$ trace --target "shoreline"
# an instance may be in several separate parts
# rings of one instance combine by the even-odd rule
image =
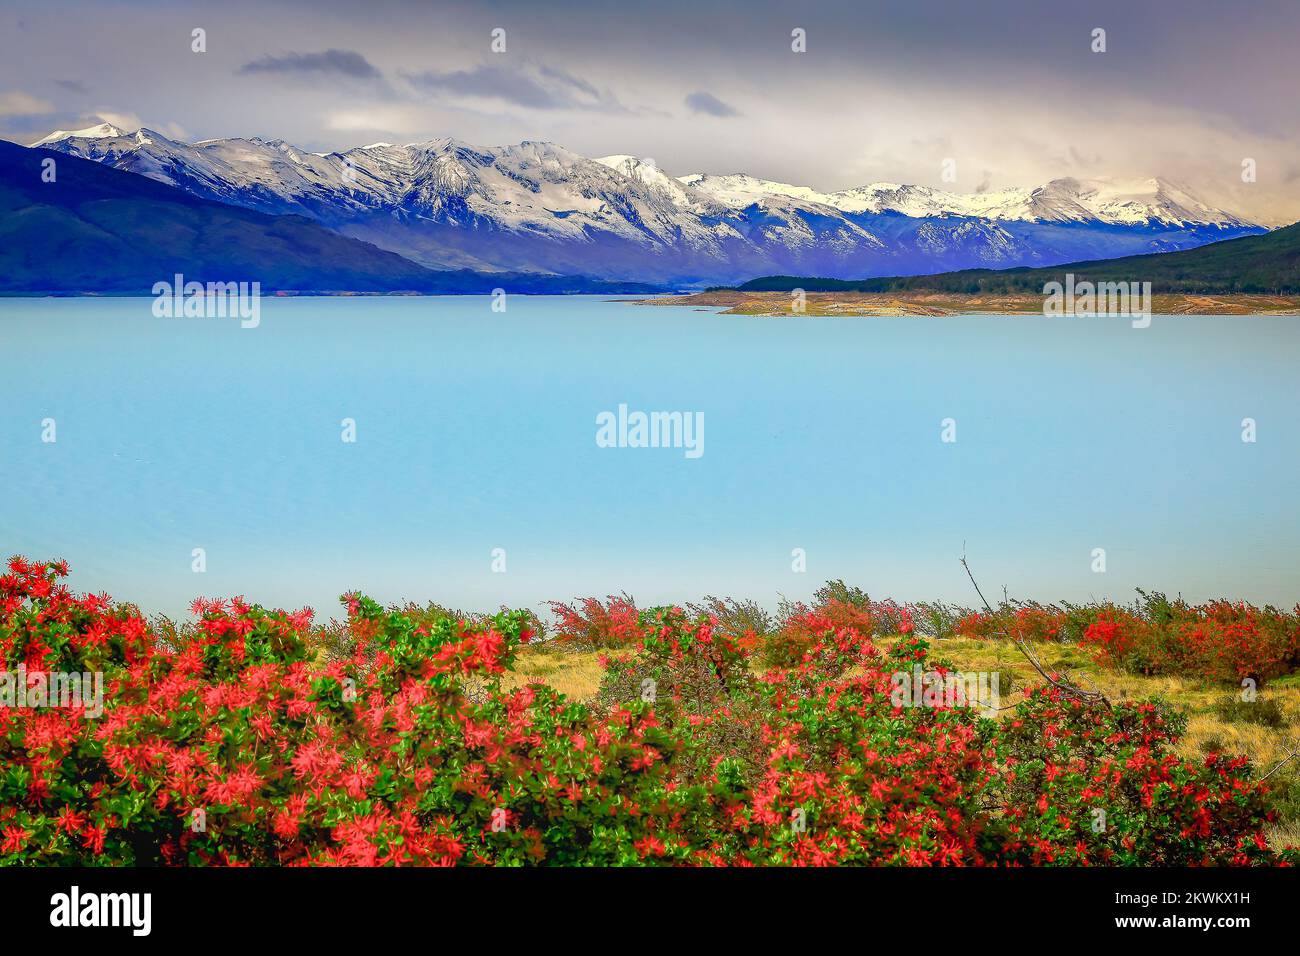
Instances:
[[[792,295],[786,292],[744,292],[737,290],[719,290],[675,296],[661,296],[631,300],[633,305],[723,308],[722,315],[833,317],[943,316],[977,314],[1016,315],[1043,315],[1044,296],[1036,294],[968,294],[933,292],[901,292],[873,293],[847,292],[806,292],[804,312],[794,312]],[[1206,294],[1169,293],[1152,295],[1152,313],[1160,315],[1300,315],[1300,295]]]

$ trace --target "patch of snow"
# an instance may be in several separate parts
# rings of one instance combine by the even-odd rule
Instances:
[[[91,139],[116,138],[124,135],[122,131],[108,123],[103,123],[83,129],[73,131],[57,130],[29,145],[33,147],[69,139]]]

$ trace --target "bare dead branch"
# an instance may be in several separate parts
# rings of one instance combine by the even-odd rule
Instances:
[[[1086,690],[1067,677],[1072,676],[1050,672],[1044,667],[1030,648],[1022,641],[1012,636],[1005,629],[997,632],[1009,642],[1026,658],[1037,673],[1050,685],[1070,697],[1090,705],[1099,705],[1111,710],[1111,701],[1099,690]],[[963,553],[960,560],[977,594],[990,616],[995,618],[996,613],[983,594],[968,564],[963,545]]]
[[[1293,750],[1269,771],[1260,778],[1258,782],[1262,782],[1269,777],[1279,769],[1300,754],[1300,749]]]

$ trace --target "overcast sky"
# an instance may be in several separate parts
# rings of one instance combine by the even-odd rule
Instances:
[[[77,128],[105,120],[130,129],[143,125],[185,140],[259,134],[319,152],[380,141],[403,143],[450,136],[481,146],[547,139],[589,156],[623,153],[652,158],[671,174],[739,172],[831,190],[882,180],[933,185],[965,192],[1044,182],[1054,177],[1166,177],[1209,202],[1274,225],[1300,220],[1300,1],[1171,0],[1080,3],[1019,0],[744,2],[444,2],[440,0],[225,0],[221,3],[4,0],[0,10],[0,137],[27,143],[56,128]],[[1257,182],[1242,183],[1242,161],[1256,160]],[[206,53],[191,51],[193,29],[206,30]],[[806,53],[791,51],[793,29],[806,30]],[[505,30],[505,53],[492,52],[492,30]],[[1105,29],[1106,52],[1092,52],[1096,28]],[[946,159],[955,160],[956,183],[941,179]]]

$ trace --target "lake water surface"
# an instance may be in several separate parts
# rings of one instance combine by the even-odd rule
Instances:
[[[1300,549],[1300,318],[1157,317],[1147,330],[1117,319],[976,316],[953,318],[751,318],[683,308],[634,306],[592,297],[512,297],[502,314],[485,297],[264,299],[257,329],[230,319],[155,319],[149,299],[0,300],[0,552],[69,559],[73,584],[176,614],[194,597],[232,595],[334,615],[339,592],[358,588],[384,602],[409,598],[477,608],[628,590],[642,603],[693,600],[704,594],[805,598],[827,577],[842,577],[881,597],[974,601],[958,561],[964,546],[986,592],[1041,599],[1131,598],[1135,585],[1200,598],[1220,595],[1291,604],[1300,598],[1296,556]],[[631,410],[704,413],[703,455],[689,459],[681,448],[599,448],[595,418],[623,403]],[[1242,442],[1242,419],[1256,420],[1257,442]],[[806,552],[807,573],[791,571],[794,548]],[[193,548],[205,549],[207,572],[192,571]],[[943,419],[955,420],[956,442],[941,441]],[[1105,548],[1106,573],[1094,573],[1093,549]],[[356,421],[356,442],[342,441],[343,419]],[[57,441],[42,442],[43,420],[54,419]],[[506,573],[493,572],[493,549],[504,549]]]

